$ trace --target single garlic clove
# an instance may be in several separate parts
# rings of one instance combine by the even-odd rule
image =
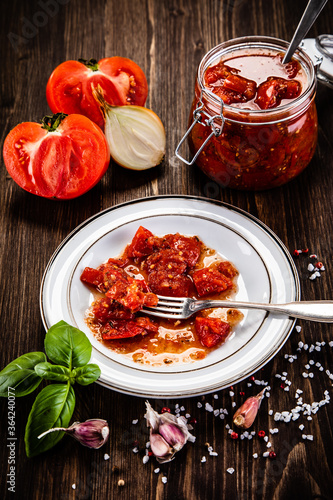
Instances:
[[[168,444],[176,449],[180,449],[185,445],[186,439],[184,434],[179,427],[173,424],[166,423],[162,423],[159,427],[159,432]]]
[[[172,449],[169,445],[161,435],[156,433],[151,433],[150,436],[150,446],[153,453],[157,458],[163,458],[167,456],[172,454]]]
[[[257,415],[264,393],[266,389],[263,389],[258,395],[248,398],[243,404],[235,413],[233,417],[233,423],[238,427],[243,429],[247,429],[251,427]]]

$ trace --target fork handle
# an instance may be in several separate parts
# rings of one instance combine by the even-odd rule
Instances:
[[[259,309],[271,312],[284,314],[295,318],[311,320],[311,321],[331,323],[333,322],[333,301],[329,300],[319,301],[301,301],[282,304],[275,304],[257,303],[233,301],[205,300],[199,300],[194,302],[190,305],[190,309],[194,313],[204,309],[221,307],[226,308],[251,309]]]

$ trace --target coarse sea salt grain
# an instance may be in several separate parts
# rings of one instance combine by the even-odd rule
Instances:
[[[264,457],[268,457],[269,456],[269,452],[267,451],[268,452],[264,452],[262,456]]]
[[[156,468],[155,470],[154,468],[154,473],[156,473],[156,474],[160,472],[160,468]]]
[[[75,490],[76,488],[76,484],[72,484],[72,489]]]
[[[258,453],[254,453],[253,456],[253,458],[258,458]]]
[[[300,423],[299,428],[301,431],[304,429],[304,425],[302,424],[301,425]]]
[[[104,456],[104,460],[107,460],[111,457],[109,455],[105,453]]]
[[[206,462],[206,458],[204,455],[201,459],[201,463],[205,463]]]
[[[209,412],[213,412],[213,408],[212,405],[210,405],[207,401],[205,405],[205,410]]]
[[[138,423],[138,419],[134,419],[133,421],[132,419],[132,424],[134,425]]]
[[[149,461],[149,455],[145,455],[142,460],[144,465],[145,464]]]
[[[167,477],[165,476],[163,476],[161,480],[162,480],[162,483],[166,484],[167,482]]]
[[[301,332],[302,329],[301,326],[297,325],[295,328],[298,333]]]
[[[197,408],[202,408],[202,406],[203,406],[201,402],[197,402]]]
[[[231,467],[227,469],[227,471],[229,474],[233,474],[235,471],[235,469]]]

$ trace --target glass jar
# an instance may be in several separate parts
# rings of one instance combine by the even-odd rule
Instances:
[[[196,163],[206,175],[222,186],[245,190],[262,190],[283,185],[301,173],[309,163],[315,151],[317,140],[317,114],[314,100],[316,89],[316,73],[313,63],[306,53],[298,50],[293,58],[301,65],[302,74],[305,78],[305,84],[299,96],[271,109],[246,109],[246,103],[241,108],[224,103],[221,98],[206,87],[204,83],[204,78],[206,70],[220,61],[232,58],[258,54],[277,56],[285,53],[289,43],[272,37],[255,37],[251,36],[234,39],[220,44],[205,55],[199,65],[195,88],[195,95],[191,110],[188,130],[176,150],[176,155],[188,164]],[[179,148],[187,136],[193,158],[189,163],[179,155]]]

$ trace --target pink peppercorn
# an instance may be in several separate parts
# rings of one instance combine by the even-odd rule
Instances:
[[[269,454],[269,458],[273,459],[276,458],[276,453],[274,451],[270,451]]]
[[[258,433],[258,435],[260,438],[264,438],[265,436],[265,431],[264,430],[260,430]]]
[[[162,414],[168,412],[166,413],[171,413],[171,412],[170,408],[166,407],[163,407],[161,410],[161,412]]]
[[[299,251],[295,249],[293,253],[293,255],[297,257],[298,255],[299,257]]]
[[[231,438],[235,440],[238,439],[239,435],[238,437],[238,433],[234,432],[231,433]]]

